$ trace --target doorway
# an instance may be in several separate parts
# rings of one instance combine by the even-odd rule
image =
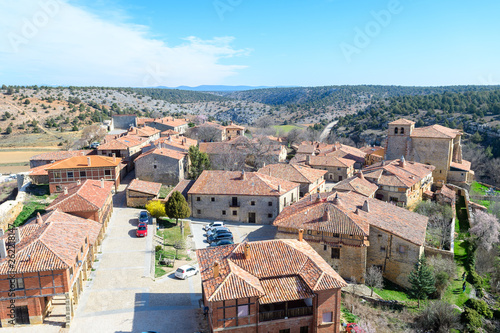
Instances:
[[[26,306],[16,306],[15,309],[15,316],[16,324],[30,324],[29,317],[28,307]]]
[[[248,215],[248,222],[251,223],[256,223],[256,213],[254,212],[249,212]]]

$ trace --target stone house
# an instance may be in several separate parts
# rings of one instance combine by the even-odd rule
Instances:
[[[185,133],[189,126],[188,127],[189,122],[187,120],[183,119],[176,119],[172,117],[165,117],[163,118],[155,119],[153,122],[149,123],[149,126],[157,129],[161,131],[162,132],[168,130],[173,130],[181,134]]]
[[[48,211],[58,209],[63,212],[80,217],[93,220],[102,224],[105,231],[113,210],[113,205],[112,196],[114,192],[114,186],[113,182],[101,180],[94,180],[88,179],[82,182],[77,181],[77,183],[64,188],[62,193],[45,209]]]
[[[285,208],[273,223],[278,228],[276,238],[283,239],[296,238],[300,229],[304,230],[304,239],[343,277],[350,280],[352,276],[359,282],[364,282],[364,276],[367,267],[374,265],[380,267],[385,278],[404,287],[409,287],[407,276],[424,252],[425,237],[428,218],[405,209],[371,198],[352,192],[332,192],[308,197],[289,207]]]
[[[198,141],[184,136],[178,135],[169,135],[171,136],[162,137],[154,142],[154,145],[158,147],[159,146],[166,148],[183,152],[188,152],[190,147],[198,145]],[[147,147],[143,151],[143,152],[151,148]]]
[[[141,128],[145,126],[149,126],[149,124],[153,122],[156,119],[152,118],[142,117],[138,117],[136,123],[137,121],[137,127]]]
[[[232,122],[229,125],[224,127],[225,129],[226,135],[225,135],[227,140],[231,140],[241,136],[244,136],[245,131],[245,127],[237,125]]]
[[[48,184],[49,182],[48,172],[47,172],[46,168],[52,165],[54,163],[49,163],[51,164],[46,164],[31,168],[28,173],[29,178],[30,178],[32,183],[38,185],[44,184]]]
[[[100,156],[107,156],[111,157],[114,156],[122,158],[122,162],[127,164],[127,172],[131,171],[134,167],[133,162],[135,158],[141,154],[143,148],[149,144],[149,139],[132,135],[126,135],[117,138],[110,141],[106,141],[97,148],[97,154]]]
[[[425,192],[430,191],[433,183],[433,174],[434,166],[413,162],[409,162],[402,159],[378,163],[363,169],[364,177],[369,181],[377,185],[378,189],[374,197],[383,201],[392,202],[400,206],[412,208],[421,201]]]
[[[185,152],[168,148],[163,148],[162,144],[160,149],[160,147],[148,150],[135,159],[135,176],[141,180],[174,186],[181,180],[185,178],[188,172],[189,164],[189,155]]]
[[[197,141],[204,142],[219,142],[226,141],[227,137],[226,136],[226,128],[218,123],[210,122],[205,122],[194,127],[189,129],[189,136],[196,139]]]
[[[94,221],[78,217],[55,210],[49,213],[34,219],[30,222],[5,234],[0,237],[0,318],[2,327],[12,326],[12,314],[15,314],[17,324],[42,324],[44,319],[53,306],[52,302],[55,297],[66,299],[66,326],[70,324],[81,293],[86,283],[102,238],[102,225]],[[6,256],[15,245],[16,259],[14,263]],[[15,309],[10,305],[15,301]]]
[[[385,157],[385,148],[380,146],[367,146],[359,149],[361,151],[366,154],[365,158],[365,162],[364,165],[367,166],[383,161]]]
[[[303,240],[288,239],[286,240],[272,240],[252,242],[202,249],[196,252],[200,268],[202,284],[202,297],[204,305],[208,311],[208,320],[210,332],[257,332],[261,333],[274,332],[311,332],[324,333],[329,332],[340,333],[340,323],[341,288],[348,284]]]
[[[374,198],[376,193],[378,189],[377,185],[367,180],[364,176],[362,172],[359,172],[358,174],[352,177],[343,180],[335,184],[332,188],[333,190],[341,192],[347,192],[351,191],[362,195],[367,197]]]
[[[354,167],[355,161],[350,159],[328,155],[329,156],[311,156],[307,155],[306,164],[313,168],[321,170],[326,170],[327,172],[325,176],[326,180],[336,182],[338,182],[353,176],[354,171]]]
[[[116,114],[112,115],[112,117],[113,122],[112,127],[115,129],[127,130],[131,127],[137,127],[137,117],[136,115],[128,114]]]
[[[470,162],[463,159],[461,141],[462,132],[456,129],[452,129],[438,125],[426,126],[428,127],[415,128],[415,122],[403,118],[389,123],[386,154],[386,159],[390,160],[399,158],[403,155],[407,160],[435,166],[433,173],[434,181],[440,186],[446,182],[452,182],[458,184],[470,184],[474,178],[474,173],[470,167]]]
[[[55,162],[67,159],[76,156],[86,156],[90,154],[94,154],[92,150],[76,150],[74,151],[58,151],[42,153],[31,157],[30,160],[30,169],[44,165],[51,164]]]
[[[152,142],[160,138],[160,130],[148,126],[144,126],[142,127],[138,127],[130,128],[128,131],[127,135],[129,135],[137,137],[141,137],[145,139],[149,142]]]
[[[299,196],[299,184],[291,182],[256,172],[222,171],[204,170],[188,192],[188,201],[193,217],[220,220],[235,221],[262,224],[270,224],[284,208],[298,200]]]
[[[324,178],[327,171],[315,169],[305,166],[290,164],[271,164],[263,167],[257,172],[264,174],[296,183],[300,184],[299,195],[301,197],[310,194],[324,192],[325,190],[325,180]]]
[[[348,159],[354,161],[354,169],[360,169],[364,166],[366,158],[366,153],[359,149],[358,148],[338,143],[333,144],[333,151],[327,151],[323,153],[318,153],[317,156],[334,156],[340,158]]]
[[[158,198],[162,185],[161,183],[150,182],[137,179],[133,179],[126,189],[126,195],[127,207],[145,207],[148,201],[154,200]]]
[[[92,155],[86,156],[78,156],[54,163],[46,169],[49,176],[49,185],[50,193],[62,192],[64,187],[68,187],[72,184],[76,184],[78,181],[82,182],[87,179],[112,181],[115,186],[115,190],[117,190],[120,183],[120,166],[121,158]]]

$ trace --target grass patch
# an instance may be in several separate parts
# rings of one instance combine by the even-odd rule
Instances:
[[[341,310],[344,320],[345,318],[346,323],[355,323],[359,321],[359,317],[351,313],[342,303],[341,306]]]
[[[25,203],[21,212],[13,223],[14,228],[22,225],[32,218],[36,217],[37,213],[40,213],[42,216],[46,211],[47,204],[43,204],[36,201],[32,201]]]
[[[374,288],[374,292],[376,293],[385,300],[394,300],[402,302],[407,302],[411,300],[408,296],[405,289],[397,285],[386,279],[384,279],[384,289],[382,289]]]
[[[463,283],[461,279],[462,274],[464,270],[463,267],[457,267],[457,278],[453,279],[446,290],[442,298],[445,302],[456,305],[462,307],[465,302],[469,299],[469,295],[471,291],[471,285],[467,282],[465,292],[462,291],[462,287]]]
[[[160,277],[165,275],[166,273],[166,272],[163,268],[159,267],[155,267],[155,277]]]
[[[159,277],[165,274],[164,270],[161,267],[168,267],[159,263],[160,259],[164,258],[180,260],[190,260],[187,254],[187,249],[175,249],[174,245],[183,239],[185,246],[187,237],[190,233],[189,223],[184,222],[184,238],[182,237],[180,228],[181,222],[177,225],[175,223],[175,219],[169,219],[163,218],[161,219],[157,219],[157,222],[160,227],[156,234],[164,239],[164,245],[160,250],[155,252],[155,276]],[[159,275],[161,272],[164,274]]]
[[[276,125],[272,127],[276,129],[276,134],[277,136],[279,132],[280,135],[288,134],[287,133],[294,129],[299,129],[301,128],[295,125]]]
[[[159,193],[159,199],[163,199],[172,191],[173,187],[171,186],[162,185],[162,186]]]

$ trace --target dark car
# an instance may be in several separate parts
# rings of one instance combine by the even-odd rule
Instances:
[[[217,231],[208,236],[207,235],[207,239],[209,243],[213,241],[213,239],[217,237],[218,235],[223,234],[230,234],[232,235],[231,231],[227,230],[217,230]]]
[[[219,233],[221,234],[214,235],[213,239],[211,236],[208,240],[208,241],[210,244],[218,241],[223,239],[227,239],[233,241],[233,235],[230,233]]]
[[[228,239],[222,239],[211,243],[210,246],[216,246],[231,245],[235,243],[232,240]]]
[[[139,221],[139,223],[148,223],[149,221],[149,215],[147,211],[141,211],[138,219]]]

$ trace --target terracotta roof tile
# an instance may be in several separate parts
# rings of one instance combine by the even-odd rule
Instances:
[[[47,164],[36,167],[29,170],[29,175],[32,176],[48,176],[48,172],[46,171],[47,167],[52,166],[53,163],[49,163],[51,164]]]
[[[182,151],[175,150],[167,148],[155,148],[147,151],[138,156],[135,160],[136,161],[137,161],[142,158],[149,155],[154,155],[165,156],[178,160],[184,159],[187,155],[187,153]]]
[[[72,212],[95,211],[103,208],[114,187],[114,183],[110,181],[104,181],[104,187],[101,187],[101,180],[96,180],[86,179],[81,185],[73,184],[72,186],[68,186],[68,194],[61,193],[47,208],[47,210],[59,209],[65,212]]]
[[[151,194],[157,196],[159,193],[162,186],[162,184],[153,182],[145,181],[137,179],[133,179],[128,186],[127,189],[130,190],[143,193]]]
[[[322,178],[327,172],[326,170],[320,170],[312,168],[306,166],[302,166],[295,164],[281,164],[275,164],[267,165],[259,170],[258,172],[267,175],[282,179],[293,182],[300,183],[313,183]]]
[[[385,161],[374,164],[363,169],[364,176],[369,180],[375,181],[379,185],[406,187],[408,188],[420,182],[422,179],[431,174],[435,167],[431,165],[427,165],[411,161],[405,161],[402,164],[400,159],[397,160]]]
[[[47,170],[70,169],[84,168],[101,167],[115,167],[119,165],[121,161],[121,158],[116,158],[103,156],[93,155],[89,155],[87,156],[79,156],[66,159],[55,163],[51,166],[46,168]],[[88,165],[88,161],[89,157],[92,164]]]
[[[471,162],[462,159],[462,163],[456,162],[452,162],[450,163],[450,167],[456,168],[460,170],[466,171],[470,171],[471,169]]]
[[[416,124],[413,121],[402,118],[401,118],[389,123],[391,125],[407,125]]]
[[[410,136],[413,137],[417,137],[438,138],[455,138],[457,135],[461,135],[461,131],[456,129],[452,129],[439,125],[435,124],[435,125],[425,127],[415,128],[412,132]]]
[[[148,138],[157,134],[160,133],[160,130],[147,126],[143,126],[145,127],[137,128],[133,128],[129,129],[128,133],[129,135],[133,135],[141,137],[148,137]]]
[[[353,166],[355,162],[354,160],[329,155],[327,156],[311,156],[309,161],[308,164],[314,167],[314,166],[335,167],[340,167],[347,168]]]
[[[127,135],[119,137],[113,140],[106,142],[102,144],[97,147],[98,150],[118,150],[116,149],[124,150],[130,148],[136,147],[147,144],[147,140],[142,137],[127,134]]]
[[[378,190],[378,186],[365,179],[364,177],[360,178],[357,174],[356,176],[351,177],[341,181],[334,185],[333,188],[336,190],[349,191],[353,191],[367,197],[372,197],[377,190]]]
[[[31,157],[30,160],[37,160],[58,161],[70,158],[76,156],[85,156],[93,152],[91,151],[93,150],[77,150],[73,151],[60,151],[48,152],[36,155]]]

